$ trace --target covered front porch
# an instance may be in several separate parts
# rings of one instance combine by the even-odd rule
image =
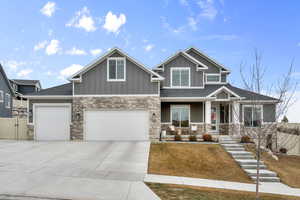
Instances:
[[[237,130],[240,121],[240,117],[239,104],[237,100],[236,101],[223,99],[222,100],[214,99],[215,100],[209,99],[210,100],[196,101],[161,101],[161,128],[163,132],[165,130],[167,135],[174,135],[176,134],[189,135],[193,134],[200,135],[207,133],[214,135],[234,135]]]

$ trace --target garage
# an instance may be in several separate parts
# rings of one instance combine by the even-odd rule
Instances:
[[[113,141],[130,140],[149,140],[149,116],[148,111],[117,111],[109,110],[107,111],[85,111],[84,132],[85,140],[92,141],[97,141],[101,140],[105,141],[115,140]]]
[[[34,126],[35,140],[70,140],[70,134],[71,112],[71,104],[33,104],[34,114]]]

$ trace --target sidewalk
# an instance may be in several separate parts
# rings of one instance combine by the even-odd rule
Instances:
[[[255,192],[255,184],[251,184],[236,182],[223,181],[206,179],[192,178],[185,177],[169,176],[149,174],[145,177],[144,181],[147,182],[167,184],[174,184],[194,186],[205,187],[235,190],[253,192]],[[296,196],[300,197],[300,189],[295,189],[288,186],[282,183],[265,183],[265,182],[260,185],[260,192],[265,193],[284,195]]]

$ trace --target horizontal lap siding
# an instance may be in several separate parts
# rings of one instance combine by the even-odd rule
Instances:
[[[191,123],[199,123],[203,122],[203,103],[201,102],[180,103],[162,102],[161,105],[161,117],[162,123],[169,123],[171,119],[170,113],[170,109],[171,105],[190,105],[190,111]]]
[[[0,103],[0,117],[4,117],[4,118],[13,116],[12,115],[12,99],[13,97],[11,96],[11,104],[10,102],[11,107],[10,108],[6,108],[6,93],[10,94],[11,95],[11,92],[8,85],[7,84],[7,83],[4,78],[4,74],[3,76],[0,70],[0,91],[3,91],[3,100],[5,101],[1,102]]]
[[[151,82],[151,78],[149,73],[145,71],[127,59],[126,60],[126,81],[110,82],[107,81],[107,60],[103,61],[93,68],[82,75],[82,83],[75,83],[75,95],[103,95],[118,94],[122,95],[131,94],[158,94],[158,82]],[[114,54],[110,57],[116,57],[121,55]]]

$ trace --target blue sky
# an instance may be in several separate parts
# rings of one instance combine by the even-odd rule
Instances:
[[[263,63],[268,69],[267,84],[279,79],[287,69],[292,59],[295,59],[295,72],[293,77],[295,81],[300,80],[300,28],[299,24],[300,18],[299,8],[300,2],[296,1],[285,2],[277,1],[246,0],[241,1],[227,0],[165,0],[145,1],[139,0],[117,1],[100,1],[92,0],[62,1],[57,0],[49,1],[2,1],[0,9],[1,16],[0,21],[0,61],[10,78],[21,78],[40,79],[44,88],[67,82],[65,78],[107,51],[111,47],[120,47],[132,56],[151,68],[178,50],[193,46],[197,47],[226,66],[231,69],[230,82],[241,86],[239,68],[241,62],[253,63],[252,55],[255,48],[263,54]],[[300,109],[299,100],[296,107]],[[297,118],[290,113],[290,117]],[[300,97],[300,91],[296,94]]]

